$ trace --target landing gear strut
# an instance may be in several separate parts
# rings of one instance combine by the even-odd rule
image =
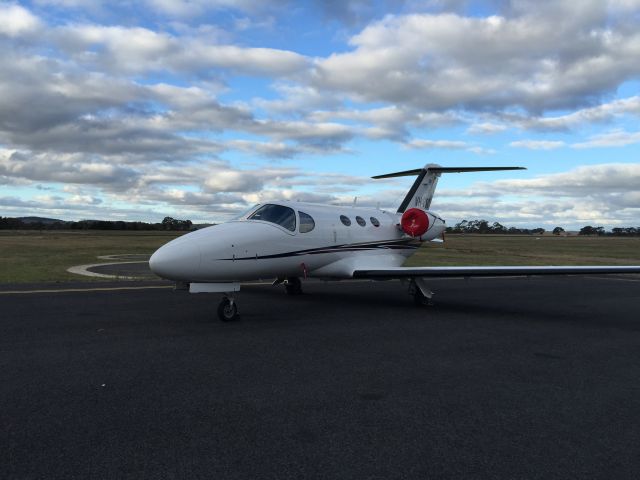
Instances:
[[[285,288],[287,295],[299,295],[303,293],[302,288],[302,283],[298,277],[287,277],[284,281]]]
[[[409,294],[413,296],[414,302],[417,306],[432,306],[433,302],[432,298],[434,294],[425,284],[423,278],[416,278],[412,279],[409,285]]]
[[[228,322],[233,321],[238,319],[238,309],[233,297],[229,295],[225,295],[219,305],[217,311],[218,316],[220,320],[224,322]]]

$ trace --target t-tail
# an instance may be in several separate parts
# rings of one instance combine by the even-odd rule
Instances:
[[[417,208],[425,211],[429,209],[431,204],[432,200],[439,177],[443,173],[457,173],[487,171],[516,170],[524,170],[524,167],[445,167],[435,164],[428,164],[420,169],[416,169],[380,175],[371,178],[376,179],[417,175],[416,180],[398,208],[397,212],[403,214],[408,208]]]

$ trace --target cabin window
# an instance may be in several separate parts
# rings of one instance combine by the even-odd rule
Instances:
[[[248,218],[250,220],[258,220],[265,221],[277,224],[291,231],[295,231],[296,225],[295,213],[293,209],[285,206],[273,204],[265,204]]]
[[[299,210],[299,217],[300,221],[299,230],[300,233],[305,233],[309,232],[313,230],[315,226],[315,221],[310,215],[303,212]]]
[[[380,223],[378,219],[374,217],[370,217],[370,221],[375,227],[379,227],[380,225]]]
[[[356,221],[359,225],[363,227],[366,226],[366,222],[362,217],[358,216],[356,216]]]
[[[347,216],[343,215],[341,215],[340,218],[341,222],[346,226],[350,226],[351,225],[351,221]]]

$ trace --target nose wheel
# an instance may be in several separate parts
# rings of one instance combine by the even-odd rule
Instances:
[[[217,311],[218,317],[221,321],[226,322],[237,320],[239,318],[238,313],[237,305],[232,297],[224,296],[218,307]]]

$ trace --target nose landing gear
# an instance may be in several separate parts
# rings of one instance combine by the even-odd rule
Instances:
[[[233,296],[229,295],[225,295],[219,305],[217,311],[218,317],[221,321],[226,322],[237,320],[239,318],[238,313],[237,305],[234,300]]]

